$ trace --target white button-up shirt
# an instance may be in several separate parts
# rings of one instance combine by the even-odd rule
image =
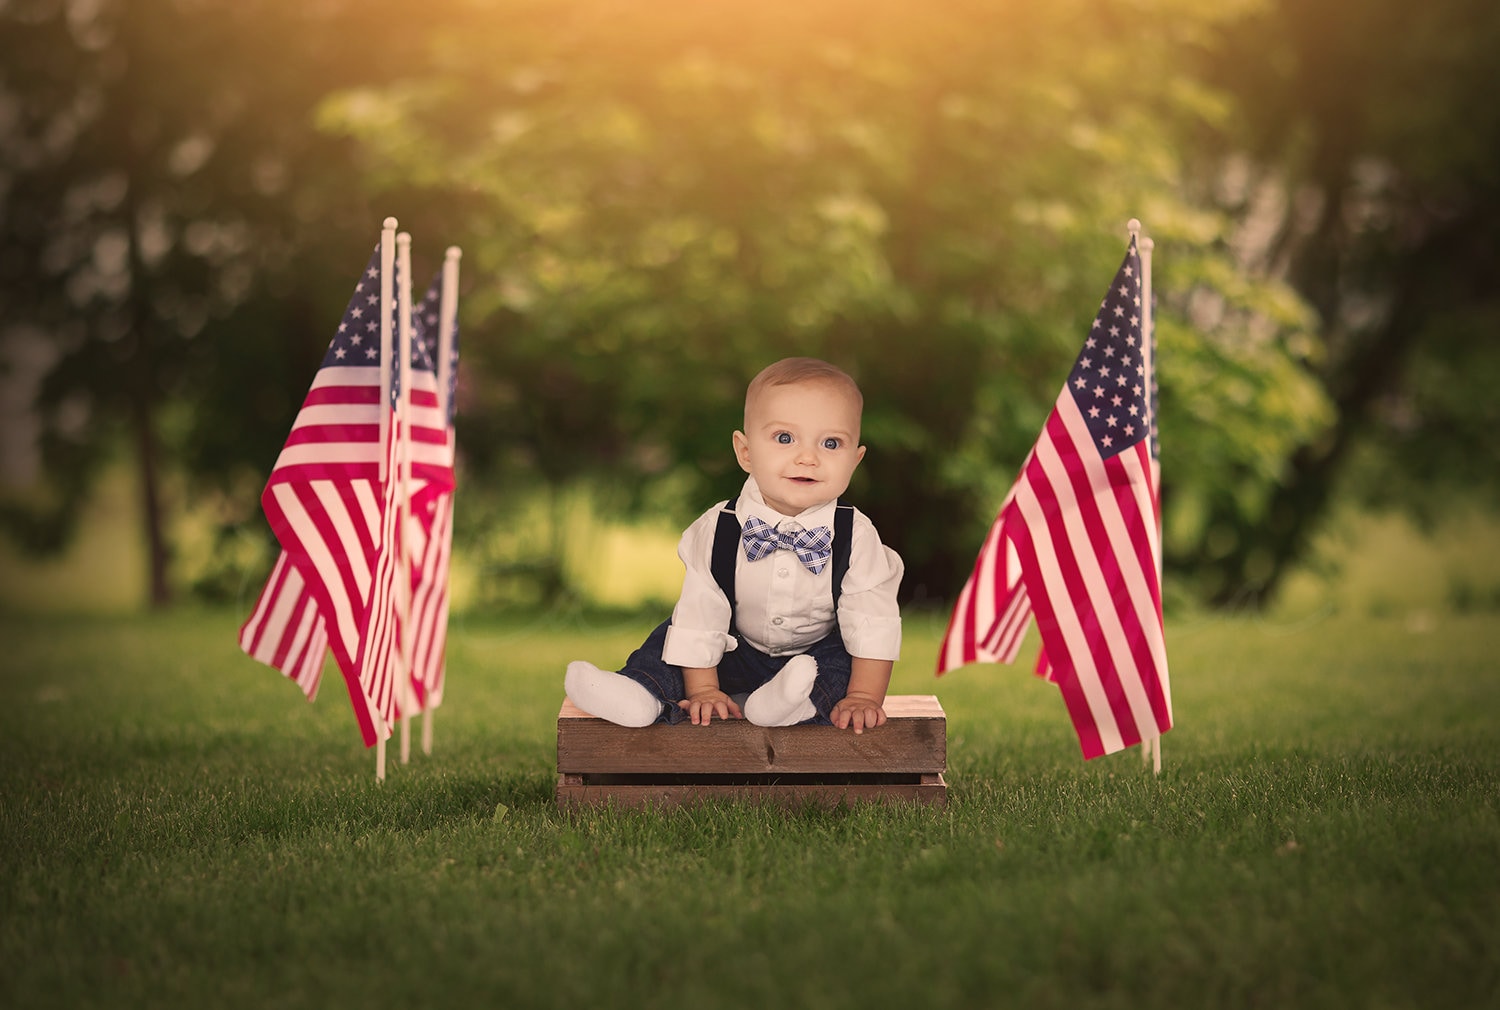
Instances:
[[[814,576],[790,550],[779,550],[755,562],[748,561],[741,545],[736,543],[736,625],[749,646],[769,655],[795,655],[828,635],[837,624],[849,653],[854,657],[893,661],[900,657],[901,624],[896,595],[905,568],[898,554],[882,543],[869,518],[854,510],[849,569],[844,580],[837,615],[832,600],[832,561]],[[677,551],[685,566],[684,584],[666,637],[663,659],[673,665],[694,668],[716,668],[725,652],[737,648],[737,641],[729,632],[730,606],[711,573],[712,546],[723,502],[704,513],[684,532]],[[835,507],[833,501],[788,518],[766,505],[754,478],[747,478],[734,512],[741,526],[751,515],[785,533],[822,526],[833,528]]]

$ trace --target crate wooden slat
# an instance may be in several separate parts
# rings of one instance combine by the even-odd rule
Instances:
[[[936,696],[894,695],[886,699],[887,724],[858,734],[825,726],[759,727],[742,720],[716,721],[705,727],[683,723],[631,729],[591,717],[565,699],[558,716],[558,802],[560,806],[611,803],[621,806],[672,805],[719,797],[765,801],[830,805],[861,800],[904,801],[943,805],[946,795],[946,717]]]

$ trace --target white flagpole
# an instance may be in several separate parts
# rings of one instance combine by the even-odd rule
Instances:
[[[1147,390],[1148,424],[1152,431],[1159,431],[1157,418],[1154,413],[1156,406],[1152,391],[1156,386],[1154,336],[1154,310],[1152,300],[1152,260],[1155,242],[1149,237],[1143,239],[1139,245],[1142,267],[1142,350],[1145,372],[1150,384]],[[1160,507],[1156,511],[1157,524],[1154,548],[1154,557],[1159,587],[1161,582],[1163,571],[1162,537]],[[1153,485],[1159,485],[1160,469],[1153,459],[1152,473]],[[1160,496],[1160,486],[1154,486],[1153,490],[1159,504]]]
[[[1154,314],[1152,308],[1152,257],[1155,242],[1148,237],[1139,240],[1138,247],[1142,270],[1142,300],[1141,313],[1142,355],[1148,384],[1155,385],[1153,340],[1154,330]],[[1161,773],[1161,735],[1158,733],[1142,741],[1142,763],[1151,762],[1154,776]],[[1159,507],[1155,510],[1157,521],[1153,549],[1158,586],[1162,585],[1163,563],[1161,536],[1160,512]],[[1149,385],[1147,391],[1148,418],[1147,423],[1153,429],[1158,422],[1154,416],[1154,404]],[[1159,469],[1153,465],[1153,494],[1159,497]],[[1140,222],[1133,218],[1128,225],[1133,235],[1139,235]]]
[[[392,373],[392,337],[393,270],[395,263],[395,237],[398,224],[396,217],[386,217],[383,222],[381,237],[381,253],[380,328],[381,350],[380,362],[381,400],[379,414],[381,449],[379,475],[382,482],[388,479],[386,447],[390,436],[389,413],[386,404]],[[376,764],[376,777],[378,782],[384,782],[386,771],[386,755],[385,740],[383,736],[377,741]]]
[[[381,242],[380,336],[381,340],[380,376],[382,396],[388,395],[392,374],[391,356],[393,335],[391,307],[393,303],[393,272],[395,264],[395,236],[398,223],[396,217],[387,217],[383,223]],[[387,479],[385,447],[390,434],[388,411],[383,409],[379,412],[381,453],[379,474],[382,482]]]
[[[443,270],[439,317],[440,321],[437,370],[439,405],[441,416],[446,417],[450,408],[448,400],[452,374],[453,325],[456,318],[460,259],[462,254],[458,246],[450,246],[446,251]]]
[[[412,330],[410,235],[402,232],[397,238],[400,280],[398,309],[400,362],[402,366],[402,379],[397,400],[399,479],[397,502],[397,590],[395,596],[399,625],[399,652],[395,679],[400,716],[400,762],[407,765],[410,753],[410,718],[415,705],[415,697],[412,689],[411,582],[408,526],[410,506],[412,442],[410,396],[411,386]]]
[[[1158,733],[1141,741],[1143,765],[1151,763],[1154,774],[1159,775],[1161,771],[1161,735]]]
[[[460,260],[462,253],[458,246],[450,246],[446,251],[443,269],[439,316],[439,331],[437,377],[440,417],[447,419],[451,408],[449,400],[452,375],[453,328],[456,319]],[[422,745],[423,755],[430,755],[432,750],[434,709],[430,699],[423,712]],[[456,434],[450,424],[448,432],[450,453],[456,453]]]

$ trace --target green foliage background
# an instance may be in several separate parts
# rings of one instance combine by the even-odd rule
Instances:
[[[8,527],[35,550],[61,546],[100,467],[123,452],[140,472],[154,599],[173,592],[171,514],[186,501],[216,503],[225,545],[260,527],[255,499],[380,219],[393,214],[413,233],[418,270],[435,269],[447,244],[464,247],[461,538],[497,594],[559,599],[570,593],[557,533],[517,541],[492,532],[534,505],[585,491],[604,511],[685,519],[738,484],[728,447],[747,377],[776,356],[814,353],[844,364],[866,387],[868,455],[853,492],[908,561],[907,596],[940,601],[961,584],[979,538],[1041,424],[1137,216],[1155,243],[1168,580],[1179,593],[1220,603],[1271,595],[1340,495],[1428,508],[1454,487],[1492,494],[1495,352],[1477,339],[1495,318],[1496,184],[1491,49],[1500,21],[1480,0],[1425,4],[1190,0],[980,0],[924,5],[888,0],[792,2],[537,0],[234,4],[10,1],[0,5],[0,214],[4,341],[49,349],[44,381],[25,392],[42,424],[45,480],[3,502]],[[219,572],[199,573],[199,591],[219,595],[259,564],[225,548]]]

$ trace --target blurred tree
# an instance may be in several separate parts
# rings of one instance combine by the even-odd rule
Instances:
[[[908,596],[942,598],[962,581],[982,532],[1038,430],[1137,215],[1156,241],[1168,560],[1178,581],[1221,601],[1266,594],[1301,549],[1353,445],[1374,446],[1366,472],[1387,497],[1470,473],[1493,476],[1494,359],[1474,338],[1491,318],[1495,224],[1494,14],[1471,0],[1439,0],[1410,11],[1384,0],[1348,12],[1332,1],[966,0],[926,7],[899,0],[675,0],[633,5],[610,0],[437,0],[415,11],[389,0],[314,4],[12,0],[0,3],[0,283],[4,340],[48,341],[53,359],[39,396],[49,494],[2,510],[32,545],[59,544],[97,466],[124,436],[142,475],[156,599],[169,588],[164,471],[233,504],[226,521],[245,521],[380,218],[393,213],[422,240],[434,235],[465,246],[463,447],[474,488],[594,485],[610,507],[667,509],[681,521],[739,482],[728,447],[746,377],[781,354],[819,354],[846,365],[866,386],[869,454],[853,492],[909,560]],[[563,590],[555,544],[533,573],[547,594]],[[471,534],[486,513],[475,494],[465,515]]]
[[[187,477],[192,488],[228,488],[245,516],[283,438],[352,281],[378,234],[379,220],[359,190],[352,145],[312,130],[311,109],[329,89],[393,78],[416,60],[416,48],[394,2],[294,5],[261,0],[224,6],[179,0],[81,2],[14,0],[0,4],[0,329],[6,342],[46,342],[52,362],[36,398],[47,481],[27,497],[11,496],[0,513],[25,547],[40,551],[58,548],[70,533],[92,480],[111,451],[127,449],[138,473],[150,562],[150,599],[159,605],[170,595],[167,475]]]
[[[1203,521],[1220,547],[1208,589],[1218,601],[1267,598],[1302,552],[1355,458],[1357,489],[1371,499],[1428,512],[1459,494],[1493,499],[1500,486],[1500,451],[1492,435],[1500,424],[1500,403],[1492,393],[1500,368],[1494,333],[1500,310],[1500,176],[1494,153],[1500,149],[1500,63],[1500,8],[1486,0],[1436,0],[1418,5],[1382,0],[1352,5],[1332,0],[1275,0],[1225,33],[1212,49],[1208,75],[1232,92],[1246,115],[1224,136],[1216,178],[1220,203],[1240,221],[1236,239],[1239,267],[1247,275],[1287,280],[1312,307],[1326,353],[1307,357],[1308,369],[1336,410],[1287,460],[1283,474],[1253,512],[1221,499],[1210,502]]]
[[[438,72],[390,88],[349,91],[327,104],[324,124],[360,138],[372,155],[372,187],[415,184],[485,202],[464,260],[475,286],[465,305],[470,376],[464,439],[475,476],[533,467],[558,486],[588,474],[605,487],[630,490],[686,518],[739,483],[727,436],[739,423],[743,382],[766,362],[787,354],[821,355],[846,365],[865,385],[868,454],[852,492],[908,559],[907,596],[940,600],[963,581],[980,537],[1047,413],[1125,243],[1125,219],[1140,215],[1157,239],[1164,277],[1232,307],[1193,331],[1169,313],[1162,321],[1162,379],[1167,415],[1171,479],[1201,501],[1228,489],[1254,508],[1290,451],[1326,421],[1326,404],[1294,360],[1317,351],[1306,311],[1283,287],[1234,273],[1219,219],[1183,179],[1186,141],[1221,125],[1228,105],[1181,73],[1215,25],[1239,10],[1174,0],[957,3],[928,8],[893,0],[623,5],[602,0],[511,0],[438,27]],[[1189,567],[1202,555],[1203,527],[1184,522],[1174,560]]]

